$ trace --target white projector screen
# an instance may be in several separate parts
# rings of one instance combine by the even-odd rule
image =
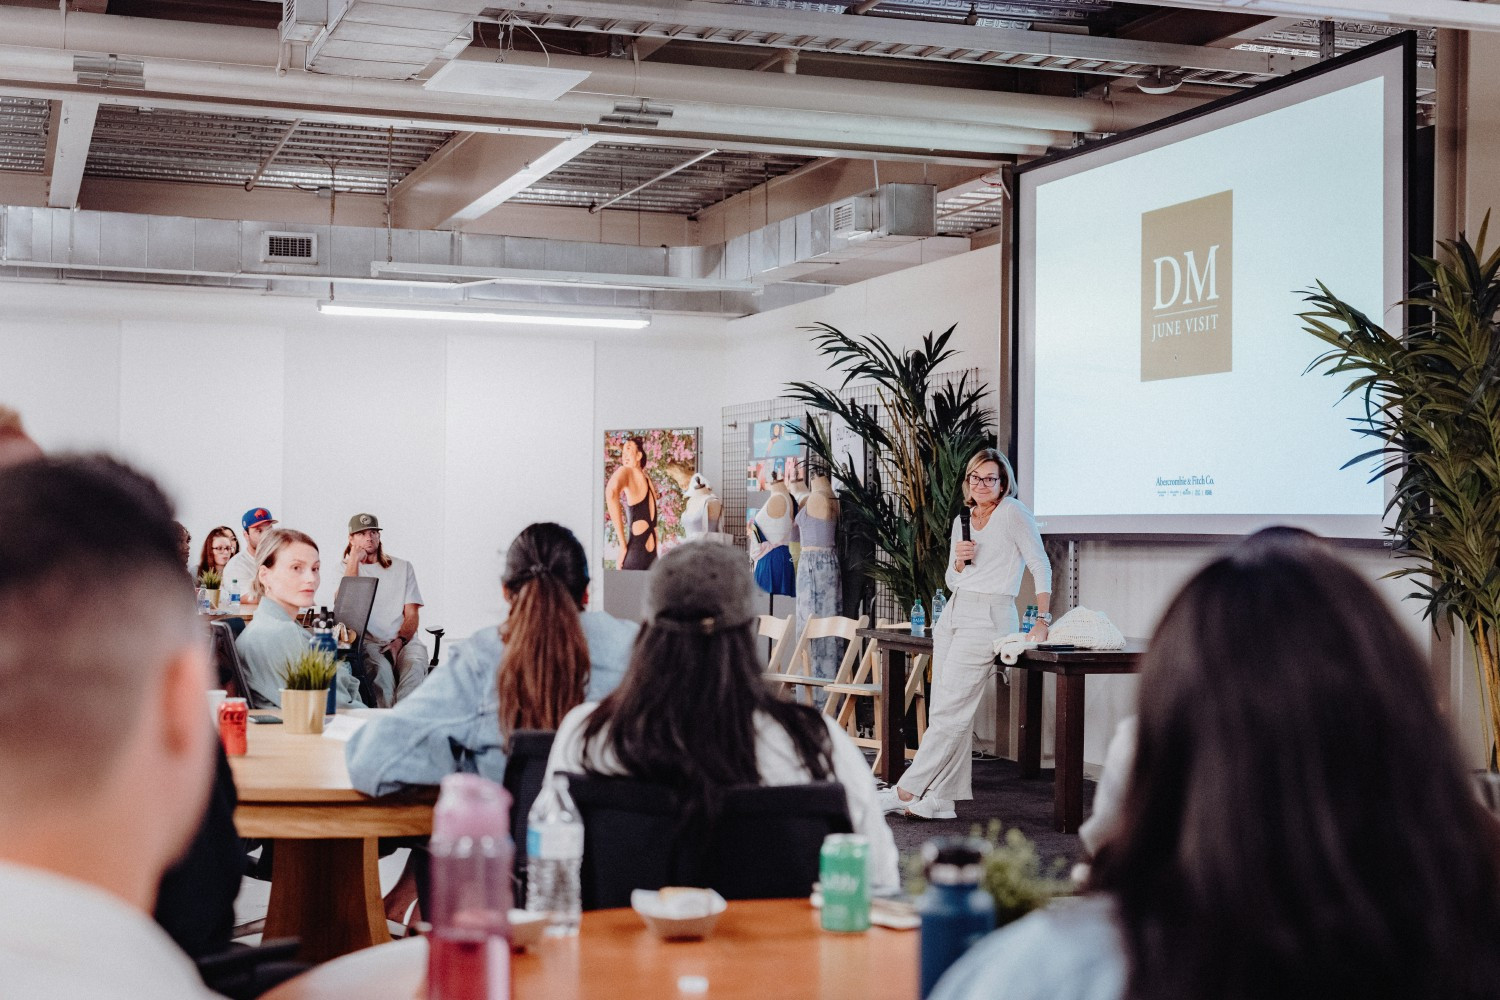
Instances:
[[[1400,37],[1312,70],[1096,145],[1025,164],[1016,173],[1014,454],[1021,493],[1049,535],[1229,535],[1276,523],[1295,524],[1335,538],[1380,538],[1389,484],[1371,479],[1370,463],[1341,467],[1371,446],[1349,420],[1364,413],[1361,399],[1338,400],[1349,378],[1304,372],[1324,346],[1301,328],[1302,292],[1318,281],[1399,336],[1407,261],[1407,163],[1414,99],[1414,53],[1409,37]]]

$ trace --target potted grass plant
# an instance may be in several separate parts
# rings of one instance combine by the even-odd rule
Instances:
[[[1496,770],[1496,742],[1500,729],[1500,339],[1496,318],[1500,305],[1500,251],[1486,250],[1487,215],[1475,246],[1465,237],[1440,244],[1437,258],[1416,258],[1427,277],[1402,304],[1417,311],[1406,338],[1390,334],[1319,282],[1305,298],[1313,307],[1301,314],[1306,330],[1331,348],[1307,369],[1324,369],[1328,375],[1351,377],[1344,393],[1364,398],[1365,414],[1353,428],[1374,445],[1345,465],[1374,461],[1374,479],[1396,472],[1398,481],[1388,509],[1395,515],[1389,531],[1406,562],[1388,576],[1412,578],[1417,588],[1410,596],[1420,600],[1434,628],[1462,629],[1471,645],[1483,702],[1491,771]]]
[[[283,721],[289,733],[317,734],[322,732],[329,689],[336,675],[336,663],[333,655],[327,652],[309,650],[288,661],[280,672],[282,683],[280,698]]]
[[[214,569],[204,569],[199,576],[199,585],[205,592],[211,606],[217,607],[219,602],[219,596],[222,580],[220,572]]]

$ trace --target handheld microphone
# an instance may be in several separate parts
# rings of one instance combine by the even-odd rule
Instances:
[[[961,536],[963,541],[971,541],[971,510],[966,506],[961,508],[959,515],[961,526]],[[972,562],[972,560],[961,560],[960,565]]]

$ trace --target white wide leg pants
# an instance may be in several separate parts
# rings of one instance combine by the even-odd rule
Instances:
[[[975,594],[958,591],[948,604],[934,629],[933,681],[928,709],[928,726],[914,760],[897,785],[914,796],[954,800],[971,799],[971,760],[974,718],[985,687],[995,672],[993,642],[1003,636],[1020,630],[1014,595]]]

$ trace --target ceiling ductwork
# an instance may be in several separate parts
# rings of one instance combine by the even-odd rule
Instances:
[[[663,248],[414,230],[274,224],[10,206],[0,210],[0,274],[12,277],[96,278],[218,287],[249,287],[286,295],[325,295],[330,284],[352,297],[404,297],[451,304],[471,299],[745,316],[822,290],[775,290],[783,282],[833,287],[970,249],[967,238],[936,236],[933,187],[892,183],[869,194],[823,206],[713,246]],[[883,261],[893,251],[909,251]]]
[[[473,39],[473,21],[488,5],[478,0],[382,0],[378,4],[361,0],[317,0],[299,19],[298,6],[306,7],[309,0],[284,0],[283,39],[288,22],[303,32],[319,6],[326,10],[327,24],[308,45],[305,62],[308,71],[344,76],[388,80],[410,80],[435,62],[446,62],[461,53]]]

